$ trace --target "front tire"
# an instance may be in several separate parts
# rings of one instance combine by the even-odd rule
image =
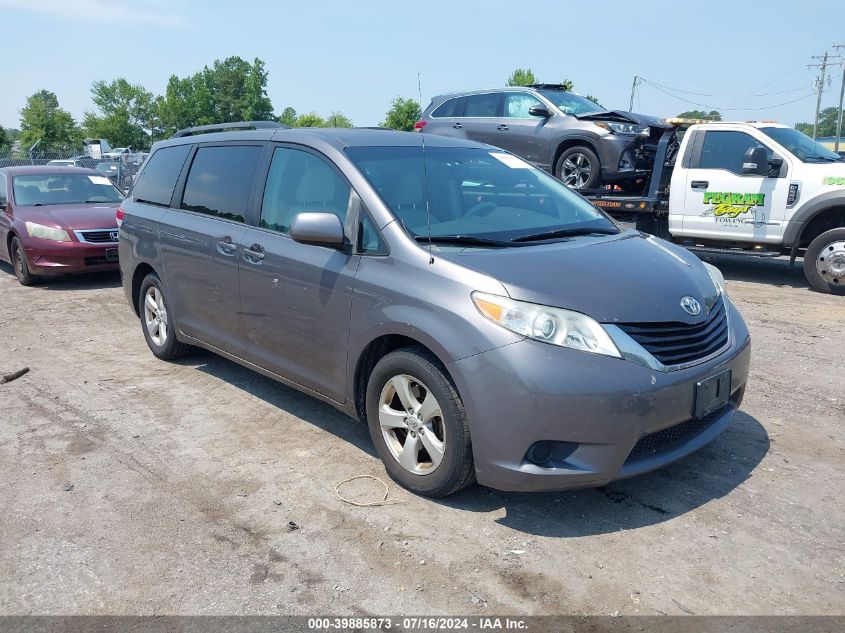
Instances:
[[[413,346],[389,353],[378,362],[370,375],[366,396],[367,422],[374,445],[390,477],[400,485],[415,493],[432,497],[445,497],[473,483],[475,479],[469,428],[462,400],[438,360],[425,350]]]
[[[192,347],[177,340],[175,323],[172,315],[168,310],[168,302],[159,277],[154,273],[150,273],[144,279],[141,285],[138,300],[138,309],[142,329],[149,348],[156,357],[163,360],[175,360],[185,355],[191,351]]]
[[[839,295],[845,295],[845,228],[837,228],[822,233],[811,242],[804,255],[803,264],[805,275],[812,288],[820,292]]]
[[[26,286],[34,285],[39,279],[30,272],[29,265],[26,256],[25,251],[19,238],[16,236],[12,238],[9,251],[10,257],[16,277],[21,285]]]
[[[569,187],[576,190],[591,189],[599,187],[601,183],[601,162],[593,150],[585,146],[575,146],[567,149],[560,156],[555,166],[555,176]]]

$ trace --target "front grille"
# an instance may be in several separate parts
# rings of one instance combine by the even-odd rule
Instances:
[[[636,444],[626,460],[626,464],[636,462],[671,450],[685,443],[701,433],[711,426],[725,413],[727,408],[734,406],[729,404],[711,413],[700,419],[692,419],[644,436]]]
[[[703,323],[692,325],[676,322],[618,324],[620,328],[664,365],[671,366],[697,361],[711,355],[725,347],[728,341],[728,324],[724,299],[720,296]]]
[[[117,234],[118,230],[116,227],[115,229],[101,230],[79,231],[78,234],[81,240],[90,243],[113,243],[118,241],[112,237],[112,233]]]

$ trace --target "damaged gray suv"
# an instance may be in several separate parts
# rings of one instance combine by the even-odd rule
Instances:
[[[318,398],[367,423],[374,445],[390,476],[411,491],[430,496],[446,496],[474,482],[505,490],[552,490],[599,485],[661,467],[703,446],[728,426],[743,398],[751,348],[747,326],[727,295],[721,273],[678,246],[620,226],[555,179],[512,154],[479,143],[427,135],[363,129],[289,129],[253,124],[237,131],[188,130],[156,145],[117,216],[121,223],[119,257],[124,289],[153,355],[172,360],[200,346]]]

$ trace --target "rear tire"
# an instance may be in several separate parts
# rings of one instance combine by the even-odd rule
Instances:
[[[805,275],[811,287],[820,292],[838,295],[845,295],[845,228],[837,228],[822,233],[811,242],[804,255],[803,264]]]
[[[473,483],[475,478],[469,428],[462,400],[438,360],[425,350],[417,347],[408,347],[387,354],[375,366],[368,381],[366,397],[367,422],[374,445],[390,477],[400,485],[415,493],[431,497],[445,497]]]
[[[38,278],[30,272],[29,266],[24,249],[19,238],[16,236],[11,239],[9,252],[10,258],[16,277],[21,285],[26,286],[31,286],[38,282]]]
[[[554,173],[557,178],[572,189],[578,190],[598,188],[601,184],[601,164],[599,158],[591,148],[582,145],[578,145],[565,150],[558,159]]]
[[[166,295],[159,278],[155,273],[150,273],[144,279],[141,285],[138,300],[138,309],[142,329],[149,348],[156,357],[163,360],[174,360],[184,356],[192,351],[192,347],[177,340],[176,333],[176,325],[172,314],[168,312],[168,303]]]

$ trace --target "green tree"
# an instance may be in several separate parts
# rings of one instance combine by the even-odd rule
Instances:
[[[0,151],[7,149],[11,144],[9,140],[5,129],[0,125]]]
[[[585,98],[591,101],[597,105],[603,108],[605,107],[599,102],[597,98],[589,94],[584,96],[586,97]]]
[[[294,127],[327,127],[326,120],[321,117],[314,112],[298,115],[295,121]]]
[[[297,115],[296,111],[293,107],[287,106],[289,107],[285,107],[281,114],[277,118],[278,122],[288,125],[292,127],[296,125]]]
[[[714,110],[709,111],[709,112],[701,110],[689,110],[681,113],[677,115],[677,118],[693,119],[700,119],[716,121],[721,121],[722,119],[721,115],[718,111]]]
[[[559,85],[560,85],[562,89],[568,92],[570,92],[574,90],[574,82],[568,79],[563,79],[565,80],[561,81]]]
[[[326,126],[334,128],[350,128],[354,127],[351,120],[341,112],[337,111],[332,111],[326,120]]]
[[[20,138],[22,147],[27,150],[40,140],[39,149],[44,150],[70,149],[81,143],[81,136],[79,128],[70,113],[60,108],[57,96],[51,92],[43,89],[27,98],[25,107],[20,110],[21,133]]]
[[[392,102],[390,108],[385,115],[385,119],[380,125],[384,127],[402,131],[413,131],[415,122],[421,118],[422,114],[422,109],[419,103],[415,100],[411,98],[406,99],[398,96]]]
[[[819,116],[819,120],[816,137],[827,137],[836,135],[836,122],[838,111],[838,107],[828,107],[820,111]],[[795,125],[796,129],[812,137],[813,129],[813,122],[806,123],[802,122]],[[842,126],[843,134],[845,134],[845,113],[843,113]]]
[[[516,68],[508,78],[506,84],[508,86],[525,86],[538,83],[532,70],[530,69]]]
[[[99,112],[85,111],[83,127],[87,135],[94,138],[105,138],[114,146],[131,146],[137,149],[147,149],[150,144],[150,130],[155,128],[157,118],[154,95],[140,85],[133,85],[122,77],[109,82],[95,81],[91,88],[92,100]]]

